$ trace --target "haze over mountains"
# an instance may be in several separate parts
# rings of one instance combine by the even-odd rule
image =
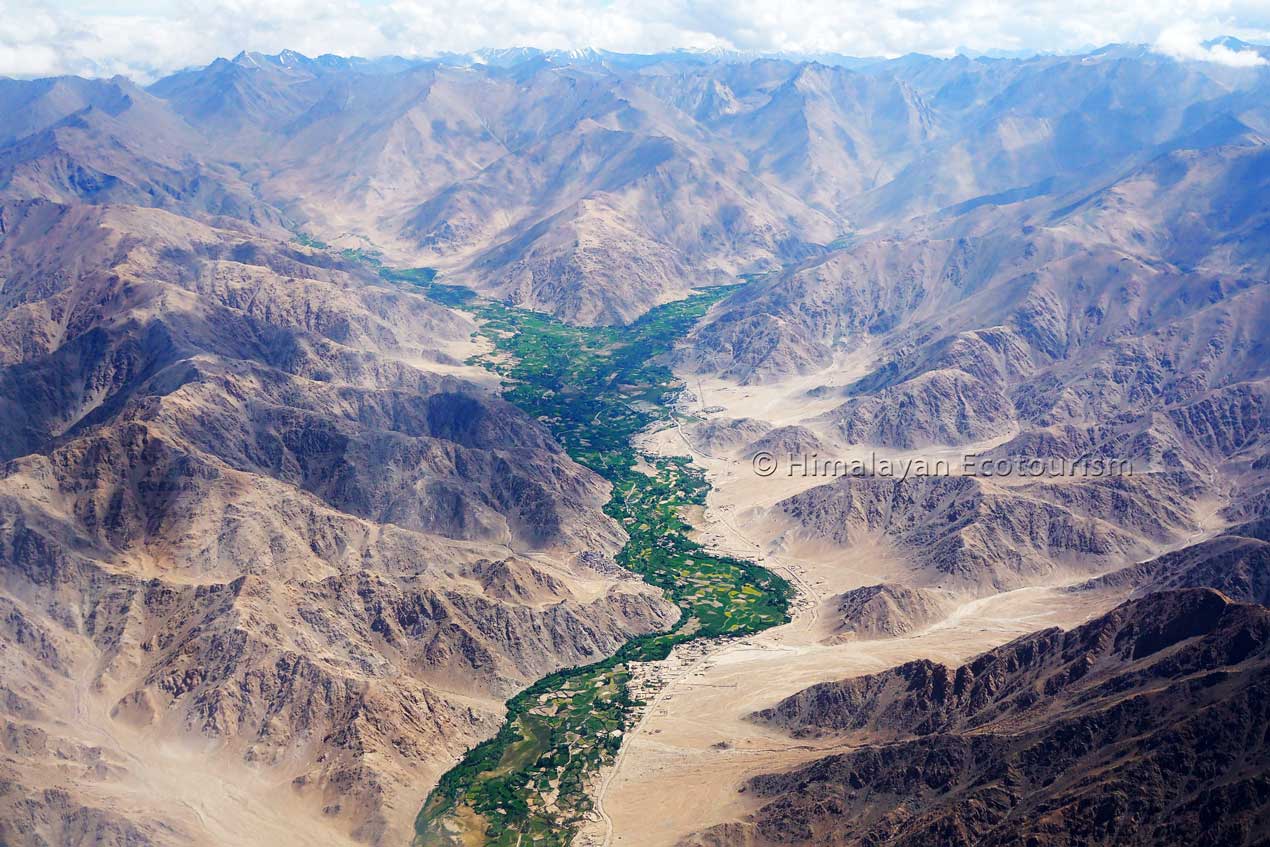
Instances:
[[[1074,723],[1121,738],[1130,719],[1109,691],[1142,693],[1152,723],[1116,756],[1194,761],[1216,715],[1249,717],[1264,676],[1265,529],[1270,492],[1270,69],[1178,61],[1138,46],[1114,45],[1077,56],[866,60],[511,50],[425,61],[245,53],[141,86],[123,78],[0,80],[0,703],[0,842],[18,844],[405,843],[426,790],[462,751],[497,728],[502,700],[546,672],[606,656],[632,635],[669,627],[675,607],[610,561],[626,533],[602,512],[609,486],[567,456],[541,424],[501,399],[488,374],[463,362],[478,349],[472,319],[379,278],[370,263],[438,269],[445,280],[582,325],[622,324],[697,287],[749,280],[712,310],[676,355],[675,368],[730,398],[727,410],[685,427],[702,452],[744,462],[754,453],[975,450],[997,458],[1130,459],[1131,478],[1050,480],[845,478],[765,491],[741,520],[773,531],[781,552],[878,544],[897,564],[894,580],[829,597],[838,641],[899,636],[932,625],[968,598],[1071,580],[1073,595],[1149,595],[1074,633],[1045,632],[976,661],[1002,668],[991,692],[912,707],[896,693],[914,681],[971,671],[909,666],[782,703],[762,718],[801,732],[877,731],[880,746],[751,783],[766,804],[752,818],[698,834],[698,843],[913,843],[954,830],[987,844],[1033,807],[1006,812],[1036,788],[1052,844],[1111,813],[1078,805],[1075,787],[1027,760],[1012,732],[1049,751]],[[1142,844],[1182,838],[1211,825],[1210,805],[1239,794],[1229,844],[1266,835],[1264,768],[1234,752],[1205,784],[1133,801],[1187,809],[1178,826],[1133,834]],[[1146,653],[1130,647],[1157,620],[1200,623]],[[1138,778],[1118,759],[1076,759],[1061,768],[1105,767],[1110,792]],[[1048,684],[1079,665],[1097,671],[1080,685]],[[864,772],[888,785],[883,798],[853,788]],[[1052,698],[1007,704],[997,692],[1026,689]],[[1222,736],[1220,750],[1260,750],[1248,737]],[[968,788],[958,774],[991,769],[991,782]]]
[[[998,205],[1098,188],[1171,150],[1260,144],[1267,119],[1264,71],[1177,62],[1142,48],[1111,47],[1087,56],[997,60],[913,56],[849,68],[778,60],[714,61],[690,54],[631,62],[598,54],[575,57],[527,52],[494,64],[362,62],[326,57],[245,54],[163,79],[143,90],[122,79],[9,82],[4,100],[17,112],[0,167],[6,193],[74,200],[129,202],[300,228],[349,244],[371,244],[402,260],[436,265],[461,280],[583,323],[624,321],[688,288],[825,254],[827,245],[920,215],[961,213],[954,231],[983,229]],[[802,327],[832,337],[840,327]]]

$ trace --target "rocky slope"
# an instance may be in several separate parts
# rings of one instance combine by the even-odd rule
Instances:
[[[893,637],[915,632],[944,618],[950,606],[949,598],[939,592],[893,584],[885,583],[851,590],[835,597],[835,619],[831,641],[841,641]]]
[[[479,287],[584,323],[627,322],[657,303],[741,273],[797,266],[779,285],[779,306],[739,312],[701,334],[699,366],[757,379],[816,365],[851,332],[885,332],[932,294],[929,286],[945,272],[970,286],[987,265],[976,256],[997,252],[981,244],[994,214],[1003,211],[1017,234],[1022,210],[1028,226],[1054,228],[1058,218],[1127,203],[1141,209],[1144,191],[1161,190],[1155,204],[1170,210],[1193,186],[1170,177],[1182,160],[1262,141],[1270,128],[1264,70],[1229,71],[1122,46],[1081,56],[1004,61],[918,58],[826,64],[734,57],[574,55],[532,51],[415,61],[245,53],[173,75],[143,90],[122,79],[6,81],[0,96],[0,194],[150,205],[296,228],[336,244],[385,250],[398,264],[433,265]],[[1118,216],[1134,255],[1177,261],[1130,216]],[[1191,260],[1203,254],[1202,235],[1178,217],[1177,231]],[[1129,172],[1163,163],[1159,176],[1117,184]]]
[[[991,651],[956,669],[918,661],[879,674],[815,686],[753,717],[799,734],[835,733],[854,748],[784,773],[754,777],[745,787],[762,805],[749,819],[710,830],[684,842],[697,845],[854,844],[1073,844],[1259,843],[1270,825],[1264,782],[1264,711],[1270,619],[1264,607],[1234,603],[1216,591],[1200,589],[1155,594],[1126,604],[1070,632],[1048,629]]]
[[[823,420],[844,443],[902,448],[967,444],[1008,434],[1012,430],[1109,421],[1120,415],[1187,406],[1214,392],[1262,392],[1266,354],[1257,330],[1268,304],[1263,229],[1267,148],[1262,137],[1244,131],[1221,146],[1174,150],[1093,193],[974,213],[923,227],[905,239],[872,238],[764,281],[724,302],[698,331],[683,364],[743,381],[764,382],[790,373],[826,371],[840,355],[868,350],[866,373],[846,386],[842,405]]]
[[[803,373],[794,385],[816,387],[783,397],[786,409],[815,408],[800,418],[787,412],[780,422],[810,432],[803,441],[825,462],[878,452],[905,460],[943,455],[955,477],[968,454],[979,468],[997,460],[1014,469],[1010,478],[898,480],[853,478],[805,491],[771,509],[801,536],[847,546],[880,534],[946,587],[1009,588],[1061,574],[1067,567],[1110,570],[1209,529],[1213,502],[1245,503],[1264,492],[1267,445],[1266,389],[1270,364],[1261,327],[1270,306],[1265,247],[1267,148],[1264,136],[1244,125],[1214,120],[1211,133],[1189,134],[1096,187],[987,204],[910,222],[904,236],[883,232],[753,283],[720,304],[681,353],[681,365],[766,394],[780,392],[783,378]],[[1115,481],[1043,471],[1033,479],[1018,468],[1118,462]]]
[[[219,831],[224,809],[194,815],[180,800],[180,780],[136,792],[161,770],[158,751],[196,743],[208,753],[206,797],[256,779],[268,784],[244,814],[306,815],[326,837],[378,843],[403,839],[429,785],[454,755],[496,727],[501,700],[545,672],[605,656],[632,635],[671,624],[674,608],[640,583],[591,566],[622,544],[623,532],[599,510],[609,493],[600,479],[569,460],[541,426],[476,384],[454,375],[472,325],[414,293],[385,286],[357,263],[152,209],[58,204],[37,200],[3,206],[0,407],[6,432],[0,476],[0,602],[4,609],[5,812],[0,837],[7,843],[70,843],[74,827],[96,843],[240,842],[244,835]],[[279,837],[304,842],[316,837],[312,826]]]
[[[1214,538],[1153,559],[1118,570],[1074,587],[1074,591],[1120,590],[1127,586],[1139,593],[1196,587],[1211,587],[1240,602],[1270,605],[1270,544],[1267,540],[1268,528],[1264,521],[1231,529]]]
[[[976,476],[918,476],[910,479],[844,476],[829,484],[812,488],[779,502],[773,510],[789,523],[795,536],[845,547],[880,540],[898,549],[919,569],[914,578],[936,586],[971,592],[1007,590],[1061,577],[1064,573],[1106,569],[1192,526],[1190,508],[1194,482],[1186,475],[1157,474],[1074,481],[1042,479],[1020,484],[1004,484]]]

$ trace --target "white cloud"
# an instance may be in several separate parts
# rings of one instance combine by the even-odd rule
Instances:
[[[24,44],[10,45],[0,44],[0,68],[4,68],[8,74],[20,76],[44,76],[57,73],[62,69],[59,54],[49,46],[37,44]]]
[[[1270,63],[1255,50],[1246,48],[1235,50],[1223,44],[1204,45],[1205,38],[1194,24],[1184,23],[1175,25],[1163,31],[1157,39],[1154,46],[1158,52],[1178,59],[1209,62],[1234,67],[1250,67],[1263,66]]]
[[[288,47],[309,54],[418,56],[490,46],[593,47],[641,53],[678,47],[726,47],[762,51],[839,52],[854,55],[894,55],[914,51],[948,55],[957,48],[1067,50],[1112,42],[1147,43],[1172,56],[1247,66],[1265,61],[1220,45],[1203,49],[1201,40],[1226,33],[1252,39],[1270,32],[1270,5],[1261,0],[1049,0],[617,0],[273,0],[220,0],[161,3],[150,0],[63,0],[57,9],[31,0],[0,0],[0,74],[28,75],[62,73],[101,75],[123,73],[144,79],[247,49],[273,53]]]

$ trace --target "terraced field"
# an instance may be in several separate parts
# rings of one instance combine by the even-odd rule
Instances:
[[[574,458],[611,481],[614,494],[604,510],[624,525],[630,537],[617,562],[665,591],[683,612],[672,631],[631,640],[609,659],[547,676],[509,701],[507,721],[496,736],[472,749],[458,766],[445,774],[416,819],[417,847],[568,845],[592,808],[588,790],[601,767],[615,758],[635,707],[628,690],[631,663],[663,659],[675,644],[695,638],[744,635],[786,622],[790,587],[783,579],[749,562],[711,554],[689,539],[683,508],[704,503],[709,484],[688,459],[640,455],[631,444],[636,432],[671,415],[670,404],[682,387],[660,359],[727,289],[715,288],[657,308],[629,327],[571,327],[544,315],[477,298],[470,291],[438,283],[428,270],[380,270],[389,281],[417,285],[436,300],[474,313],[495,350],[481,362],[502,377],[505,397],[546,424]]]

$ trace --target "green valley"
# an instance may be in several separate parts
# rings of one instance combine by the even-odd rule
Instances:
[[[614,759],[637,706],[629,692],[630,664],[663,659],[676,644],[697,638],[741,636],[787,622],[790,587],[785,580],[752,563],[710,553],[690,539],[683,509],[704,503],[709,483],[688,458],[640,454],[631,440],[648,425],[671,419],[671,403],[682,388],[663,361],[674,345],[732,287],[710,289],[658,307],[633,324],[620,327],[576,327],[534,312],[479,298],[466,289],[439,284],[430,270],[380,270],[388,281],[415,285],[435,300],[473,313],[495,350],[480,362],[501,376],[505,398],[545,424],[573,458],[612,483],[612,497],[604,510],[630,534],[617,562],[663,590],[681,609],[681,619],[671,631],[632,639],[610,658],[590,665],[562,670],[535,683],[507,702],[507,719],[496,736],[477,746],[440,780],[416,819],[416,847],[568,845],[592,809],[588,789],[602,766]]]

